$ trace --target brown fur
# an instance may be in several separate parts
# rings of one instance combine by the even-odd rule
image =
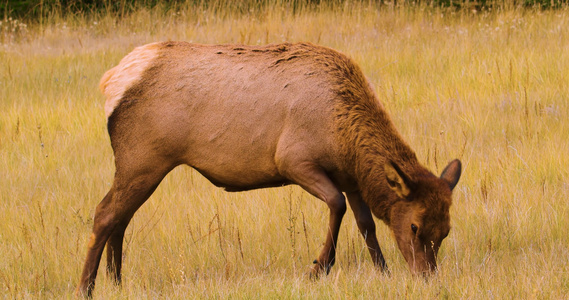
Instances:
[[[108,130],[115,155],[116,173],[112,188],[97,207],[89,250],[77,292],[90,296],[103,249],[107,243],[107,270],[120,283],[122,248],[124,231],[133,215],[152,193],[165,175],[177,165],[186,164],[196,169],[216,185],[231,191],[277,186],[294,182],[327,204],[330,210],[330,218],[326,233],[326,241],[312,271],[313,275],[329,271],[335,260],[335,247],[341,222],[346,209],[345,193],[360,230],[365,239],[374,263],[383,270],[387,268],[376,238],[372,213],[392,228],[399,247],[414,274],[435,270],[437,249],[450,228],[448,211],[451,203],[451,191],[460,176],[460,162],[452,161],[439,179],[419,164],[415,154],[399,135],[359,67],[346,56],[331,49],[306,43],[259,46],[219,45],[200,45],[177,42],[164,42],[139,47],[103,76],[100,86],[107,99]]]

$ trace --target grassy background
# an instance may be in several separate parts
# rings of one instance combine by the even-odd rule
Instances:
[[[122,289],[115,287],[105,275],[103,262],[95,290],[96,299],[149,298],[388,298],[561,299],[569,296],[569,84],[569,12],[508,9],[490,12],[454,11],[418,6],[391,7],[348,3],[333,10],[325,7],[292,11],[285,5],[269,7],[251,14],[216,9],[167,11],[160,8],[142,9],[121,18],[108,14],[54,16],[42,23],[29,25],[15,19],[2,21],[0,25],[0,231],[0,295],[4,298],[70,298],[80,275],[95,208],[112,183],[113,159],[106,128],[102,97],[97,88],[99,77],[136,46],[160,40],[181,40],[203,43],[238,43],[255,44],[307,41],[332,47],[350,55],[362,66],[396,125],[426,165],[437,174],[454,157],[462,160],[464,169],[451,206],[452,231],[439,252],[440,273],[427,282],[411,277],[388,228],[378,221],[378,239],[393,275],[386,277],[375,271],[351,213],[347,213],[340,233],[337,262],[329,276],[313,282],[306,275],[323,242],[328,215],[326,205],[294,186],[240,193],[225,193],[185,166],[174,169],[134,218],[126,233]]]
[[[121,16],[134,12],[140,9],[159,9],[171,12],[205,9],[220,12],[226,12],[246,14],[256,11],[262,11],[274,6],[284,6],[295,11],[301,11],[307,8],[315,8],[323,6],[336,8],[348,4],[356,2],[378,5],[413,5],[417,4],[435,7],[450,7],[463,9],[494,10],[513,8],[556,9],[565,8],[569,2],[568,0],[441,0],[421,0],[417,1],[395,0],[113,0],[2,0],[0,4],[0,18],[14,17],[21,18],[34,22],[50,22],[54,16],[66,16],[78,14],[110,13]]]

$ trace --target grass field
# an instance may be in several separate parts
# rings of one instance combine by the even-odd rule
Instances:
[[[202,43],[237,43],[256,44],[307,41],[335,48],[351,56],[360,64],[401,133],[427,167],[438,174],[453,157],[463,161],[463,174],[455,191],[450,221],[453,229],[439,251],[439,273],[428,281],[412,278],[388,228],[378,221],[378,237],[392,275],[387,277],[375,270],[350,211],[346,214],[339,238],[337,262],[329,276],[313,282],[306,275],[324,240],[328,214],[326,205],[294,186],[231,194],[216,188],[191,168],[179,167],[170,174],[134,218],[126,233],[122,289],[114,286],[101,267],[95,290],[95,299],[190,299],[194,298],[361,299],[384,298],[445,299],[563,299],[569,297],[569,67],[569,10],[535,11],[511,8],[492,12],[450,11],[420,6],[378,7],[348,4],[342,7],[298,10],[294,15],[285,4],[244,15],[225,11],[199,11],[181,8],[179,13],[142,9],[120,20],[111,14],[56,16],[35,25],[25,25],[16,20],[3,20],[0,29],[0,297],[8,299],[71,298],[83,265],[95,207],[111,186],[114,168],[103,107],[104,100],[97,87],[100,76],[136,46],[160,40],[181,40]]]

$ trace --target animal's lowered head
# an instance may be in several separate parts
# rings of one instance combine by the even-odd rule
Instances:
[[[445,168],[439,178],[427,171],[423,170],[417,174],[407,174],[392,162],[386,162],[384,166],[384,173],[389,186],[395,193],[398,199],[394,202],[389,213],[390,224],[399,248],[409,266],[411,272],[416,275],[427,275],[435,271],[437,266],[436,259],[439,248],[443,240],[448,234],[450,230],[450,224],[449,209],[452,202],[452,189],[456,186],[461,174],[461,164],[459,160],[454,160]]]

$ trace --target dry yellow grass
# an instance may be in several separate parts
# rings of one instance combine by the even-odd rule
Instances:
[[[334,9],[321,9],[293,14],[284,7],[270,8],[245,17],[227,12],[194,11],[182,8],[177,14],[145,9],[119,20],[111,16],[54,18],[41,26],[24,26],[17,22],[2,23],[0,54],[0,292],[3,298],[70,298],[81,272],[95,207],[109,188],[113,174],[113,160],[106,130],[102,96],[96,86],[101,75],[137,45],[160,40],[181,40],[203,43],[237,43],[260,44],[290,41],[309,41],[339,49],[360,63],[400,131],[429,169],[438,173],[451,158],[461,158],[464,168],[451,211],[453,229],[441,248],[439,274],[427,282],[412,278],[386,226],[378,224],[378,237],[393,275],[387,277],[374,270],[350,212],[346,215],[339,239],[337,263],[328,277],[312,282],[305,276],[323,241],[328,212],[325,205],[295,186],[240,193],[227,193],[217,189],[190,168],[179,168],[170,174],[134,218],[125,236],[124,285],[119,289],[106,278],[102,264],[94,294],[96,299],[149,298],[373,298],[560,299],[569,297],[569,55],[569,12],[565,10],[546,12],[510,9],[491,13],[453,12],[425,7],[375,8],[370,6],[348,5]]]

